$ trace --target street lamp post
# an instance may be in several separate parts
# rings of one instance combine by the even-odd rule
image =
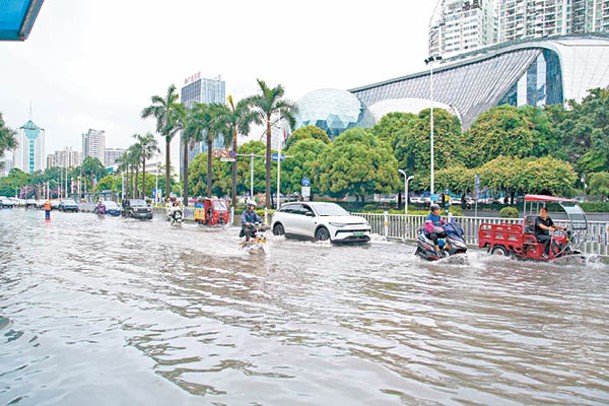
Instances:
[[[403,177],[404,175],[404,179],[405,199],[404,197],[405,203],[405,214],[408,214],[408,187],[409,181],[413,179],[415,177],[413,176],[407,176],[407,174],[402,169],[398,169],[398,171]]]
[[[434,193],[434,109],[434,99],[433,76],[433,62],[442,60],[442,57],[437,55],[433,55],[429,57],[423,61],[430,66],[430,100],[431,104],[430,111],[430,145],[431,159],[430,166],[431,164],[430,173],[430,192],[432,196]]]

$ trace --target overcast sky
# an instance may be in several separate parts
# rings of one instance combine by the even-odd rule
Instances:
[[[31,101],[33,121],[46,130],[46,154],[69,146],[81,151],[81,134],[91,128],[106,131],[106,148],[126,148],[133,142],[132,134],[154,131],[154,119],[140,119],[141,110],[150,104],[151,95],[164,95],[170,83],[182,87],[185,78],[198,72],[204,77],[213,78],[220,75],[226,83],[226,92],[237,99],[256,93],[256,78],[261,78],[271,86],[282,84],[286,90],[286,97],[295,101],[310,91],[321,88],[348,89],[424,70],[424,59],[428,56],[427,31],[436,0],[401,0],[353,1],[323,0],[296,1],[264,0],[203,1],[199,0],[52,0],[44,3],[30,36],[25,42],[0,42],[0,110],[9,126],[16,129],[28,121]]]

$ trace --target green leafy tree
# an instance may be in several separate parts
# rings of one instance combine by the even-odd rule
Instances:
[[[589,179],[588,192],[591,195],[605,198],[609,198],[609,172],[604,171],[592,174]]]
[[[195,143],[202,141],[204,136],[204,132],[211,119],[209,111],[208,105],[203,103],[194,103],[192,107],[187,111],[185,119],[185,127],[182,133],[183,159],[183,173],[182,177],[183,185],[183,202],[186,207],[188,204],[188,198],[190,187],[189,177],[190,173],[189,166],[189,153],[194,147]],[[211,155],[208,156],[211,160]]]
[[[498,156],[515,156],[521,158],[532,156],[542,148],[538,146],[540,137],[539,132],[535,130],[535,125],[524,111],[512,106],[503,105],[492,109],[480,115],[469,130],[465,133],[464,142],[467,147],[465,164],[469,167],[476,167],[482,165]]]
[[[370,130],[374,135],[382,141],[387,142],[394,150],[396,146],[398,133],[407,131],[413,127],[418,120],[418,116],[411,113],[395,112],[391,112],[382,117]],[[436,117],[436,109],[434,115],[434,120]]]
[[[152,104],[144,109],[141,114],[142,118],[152,117],[156,118],[156,130],[165,140],[166,181],[164,185],[171,185],[170,145],[171,141],[176,133],[184,128],[185,109],[178,101],[179,96],[176,91],[176,87],[172,84],[168,89],[165,98],[157,95],[151,97]],[[166,189],[166,195],[169,196],[171,191]]]
[[[363,202],[366,195],[377,193],[389,193],[400,185],[397,169],[397,161],[387,145],[365,130],[357,128],[353,128],[344,132],[323,152],[320,158],[320,169],[319,186],[321,191],[335,197],[343,197],[348,194],[359,197]]]
[[[94,190],[96,191],[94,192],[100,192],[108,190],[115,192],[119,191],[115,188],[115,179],[116,177],[112,175],[107,175],[99,180],[96,185]]]
[[[430,109],[425,109],[419,113],[416,120],[410,121],[411,125],[398,129],[395,138],[395,155],[399,163],[399,167],[409,174],[414,174],[413,189],[423,190],[429,186],[431,157],[430,126]],[[442,109],[434,109],[434,167],[436,171],[447,167],[460,164],[462,152],[461,142],[461,128],[459,119]]]
[[[20,194],[21,188],[29,184],[30,182],[31,175],[24,172],[16,168],[12,168],[7,177],[0,178],[0,195],[5,196],[13,196],[16,194]]]
[[[300,141],[304,140],[313,139],[319,140],[325,144],[330,144],[331,140],[325,131],[317,127],[312,125],[308,125],[295,130],[286,140],[286,149],[288,149],[293,145]]]
[[[266,131],[266,207],[270,209],[271,199],[271,152],[272,148],[271,143],[271,131],[273,124],[272,118],[276,115],[277,121],[286,120],[292,129],[295,125],[295,114],[297,110],[296,106],[290,101],[283,99],[285,91],[281,84],[271,89],[262,79],[256,79],[260,89],[260,94],[249,97],[248,102],[254,112],[258,114],[256,124],[265,123]]]
[[[435,181],[437,189],[440,191],[448,190],[450,192],[459,194],[463,202],[466,195],[474,191],[476,170],[472,169],[469,169],[463,166],[459,165],[439,170],[435,175]]]
[[[312,180],[311,189],[312,193],[319,193],[320,158],[324,151],[328,148],[328,144],[314,138],[305,138],[293,144],[286,152],[292,157],[285,160],[282,165],[282,186],[282,190],[292,193],[301,192],[301,182],[302,178],[307,177]]]

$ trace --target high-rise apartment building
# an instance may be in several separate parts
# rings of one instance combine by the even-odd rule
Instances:
[[[53,152],[55,153],[47,155],[47,167],[73,168],[79,166],[81,163],[81,154],[79,151],[75,151],[70,147],[65,147],[64,150],[58,151]]]
[[[110,167],[115,165],[117,159],[121,157],[126,151],[126,149],[114,148],[107,148],[105,149],[104,158],[104,164],[106,167]]]
[[[449,56],[493,44],[496,40],[496,0],[441,0],[437,7],[431,23],[430,32],[430,55],[438,55]]]
[[[202,78],[200,72],[185,79],[185,83],[181,90],[181,103],[189,110],[195,102],[204,103],[217,103],[224,104],[226,99],[225,92],[225,82],[219,77],[215,79],[210,79]],[[195,156],[202,152],[207,152],[207,143],[203,141],[195,143],[194,147],[189,151],[188,162],[191,163]],[[220,148],[223,146],[221,134],[213,141],[213,148]],[[180,174],[183,173],[183,146],[181,143],[180,148]]]
[[[517,40],[549,37],[558,35],[581,34],[596,32],[609,32],[609,1],[605,0],[439,0],[430,28],[429,47],[431,55],[440,55],[448,57],[467,52],[490,45]]]
[[[17,147],[13,152],[13,167],[31,174],[36,171],[45,169],[45,130],[36,125],[33,121],[29,120],[24,126],[20,127],[17,136]]]
[[[97,158],[103,164],[105,164],[105,132],[92,129],[88,129],[87,133],[82,134],[82,158],[83,160],[90,156]]]

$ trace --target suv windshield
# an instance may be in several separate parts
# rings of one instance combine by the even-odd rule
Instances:
[[[130,200],[130,206],[133,207],[147,207],[147,205],[145,201],[143,200]]]
[[[314,206],[315,211],[321,216],[345,216],[350,214],[348,212],[338,205],[331,203],[327,204],[323,204]]]
[[[62,203],[65,205],[76,205],[76,202],[74,200],[68,199],[67,200],[63,200]]]

